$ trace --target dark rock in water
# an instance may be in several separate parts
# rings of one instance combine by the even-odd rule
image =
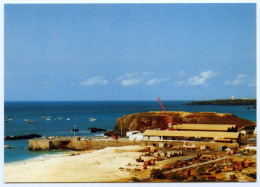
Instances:
[[[79,132],[79,130],[74,128],[71,130],[74,132]]]
[[[102,132],[107,131],[107,129],[104,129],[92,127],[87,129],[91,131],[91,133]]]
[[[41,137],[41,135],[35,134],[30,134],[28,135],[14,136],[7,136],[3,139],[6,140],[13,140],[28,139],[37,138]]]

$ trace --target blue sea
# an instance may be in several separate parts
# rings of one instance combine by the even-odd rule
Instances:
[[[158,101],[70,101],[60,101],[58,102],[5,102],[4,111],[6,116],[10,116],[11,120],[4,124],[4,130],[5,136],[9,136],[33,134],[39,134],[44,137],[51,136],[73,136],[72,130],[74,126],[80,131],[75,134],[77,135],[86,137],[93,136],[102,136],[102,133],[92,134],[87,129],[90,127],[104,128],[112,131],[116,123],[117,118],[133,113],[153,111],[162,111]],[[245,106],[234,106],[212,105],[183,105],[186,103],[191,101],[162,101],[167,111],[208,112],[231,113],[243,118],[253,121],[256,121],[256,110],[247,110]],[[25,160],[28,159],[41,159],[42,157],[46,157],[65,152],[63,151],[28,151],[28,140],[15,140],[11,141],[4,141],[4,145],[15,146],[15,148],[5,148],[4,153],[4,162],[7,163]],[[42,119],[41,116],[52,116],[51,120]],[[33,121],[37,121],[37,123],[26,123],[26,119]],[[88,121],[92,117],[96,119],[96,121]]]

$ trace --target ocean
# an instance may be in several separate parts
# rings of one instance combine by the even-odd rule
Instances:
[[[116,123],[117,118],[133,113],[153,111],[162,111],[158,101],[58,101],[56,102],[5,102],[4,111],[6,116],[11,116],[10,120],[4,124],[4,132],[5,136],[9,136],[33,134],[39,134],[44,137],[51,136],[73,136],[74,134],[71,130],[75,127],[80,131],[75,133],[78,136],[88,137],[93,136],[102,136],[102,133],[91,134],[87,129],[91,127],[102,128],[112,131]],[[232,113],[241,118],[247,119],[252,121],[256,121],[256,110],[247,110],[245,106],[204,105],[183,105],[186,103],[191,101],[162,101],[167,111],[205,112]],[[11,141],[4,141],[4,145],[15,146],[15,148],[4,148],[4,162],[7,163],[26,160],[27,159],[40,159],[45,158],[66,152],[67,151],[28,151],[28,144],[29,140],[13,140]],[[51,120],[42,119],[41,116],[51,116]],[[27,123],[25,120],[35,121],[38,123]],[[89,121],[89,118],[95,118],[97,121]]]

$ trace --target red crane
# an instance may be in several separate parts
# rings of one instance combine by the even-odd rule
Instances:
[[[159,101],[160,105],[163,110],[165,114],[165,120],[168,127],[168,129],[172,130],[170,129],[174,128],[176,131],[178,123],[174,122],[173,121],[173,114],[170,118],[170,116],[167,112],[161,101],[159,97],[157,97],[158,101]],[[173,126],[174,123],[175,126]]]

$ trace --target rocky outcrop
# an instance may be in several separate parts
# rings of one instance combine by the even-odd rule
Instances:
[[[239,130],[245,126],[251,125],[255,126],[257,124],[249,120],[240,118],[235,115],[231,114],[227,114],[211,112],[200,112],[196,113],[182,112],[168,112],[170,116],[173,116],[173,121],[180,124],[184,123],[201,124],[236,124]],[[147,129],[153,129],[158,128],[162,129],[167,129],[167,125],[165,121],[165,116],[163,112],[147,112],[145,113],[139,113],[128,115],[122,117],[117,119],[116,127],[115,125],[114,129],[114,133],[121,134],[121,129],[124,137],[126,132],[136,130],[140,131],[144,131]]]
[[[37,138],[41,137],[41,135],[35,134],[30,134],[28,135],[14,136],[7,136],[3,139],[6,140],[15,140],[28,139]]]
[[[106,132],[108,130],[99,128],[91,127],[87,129],[91,131],[91,133],[103,132]]]

